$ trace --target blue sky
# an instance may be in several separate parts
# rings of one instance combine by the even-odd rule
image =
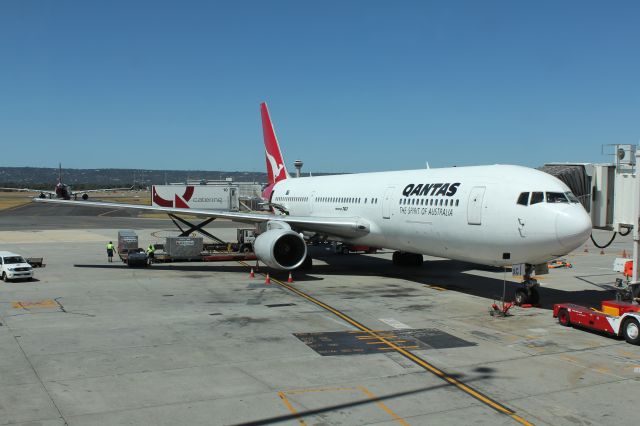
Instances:
[[[600,145],[614,143],[639,143],[640,127],[640,2],[634,1],[379,1],[60,1],[3,0],[0,4],[0,141],[2,166],[63,166],[83,168],[115,168],[237,170],[263,171],[265,167],[258,103],[266,99],[287,163],[302,159],[308,172],[354,172],[423,168],[427,160],[432,167],[479,164],[508,163],[537,166],[549,161],[607,162]]]

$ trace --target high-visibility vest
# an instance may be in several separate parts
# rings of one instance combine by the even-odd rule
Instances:
[[[106,246],[107,250],[112,250],[114,249],[114,245],[110,243],[109,242]]]

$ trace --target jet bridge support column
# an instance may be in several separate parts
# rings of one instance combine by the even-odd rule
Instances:
[[[638,279],[638,266],[640,255],[640,172],[636,169],[635,177],[634,206],[634,212],[633,241],[633,259],[632,282],[631,280],[633,297],[638,297],[639,284]],[[640,151],[636,151],[635,155],[636,159],[636,168],[640,163]]]

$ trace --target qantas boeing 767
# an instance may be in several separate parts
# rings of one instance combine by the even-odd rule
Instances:
[[[292,270],[310,262],[303,232],[353,244],[394,249],[393,262],[398,265],[421,264],[423,254],[493,266],[523,264],[524,285],[516,294],[516,301],[536,303],[538,299],[537,284],[532,275],[535,266],[567,254],[582,245],[590,235],[591,223],[589,215],[564,183],[552,176],[540,171],[524,167],[507,165],[477,166],[294,178],[290,178],[266,106],[263,102],[261,109],[267,169],[269,184],[262,195],[272,208],[270,214],[185,209],[99,202],[81,202],[82,206],[113,207],[222,218],[255,224],[259,233],[254,245],[255,253],[259,260],[274,269]],[[72,201],[33,199],[38,202],[61,204],[76,204]]]

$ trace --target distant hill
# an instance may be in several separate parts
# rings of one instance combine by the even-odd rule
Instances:
[[[174,183],[190,181],[209,180],[223,180],[229,178],[239,182],[253,182],[264,183],[267,179],[266,173],[237,171],[233,172],[219,171],[189,170],[145,170],[123,169],[65,169],[63,171],[63,182],[77,189],[107,188],[120,187],[130,187],[134,184],[139,187],[145,187],[154,184]],[[0,187],[28,187],[36,189],[50,189],[57,183],[58,175],[58,168],[16,167],[0,167]]]

